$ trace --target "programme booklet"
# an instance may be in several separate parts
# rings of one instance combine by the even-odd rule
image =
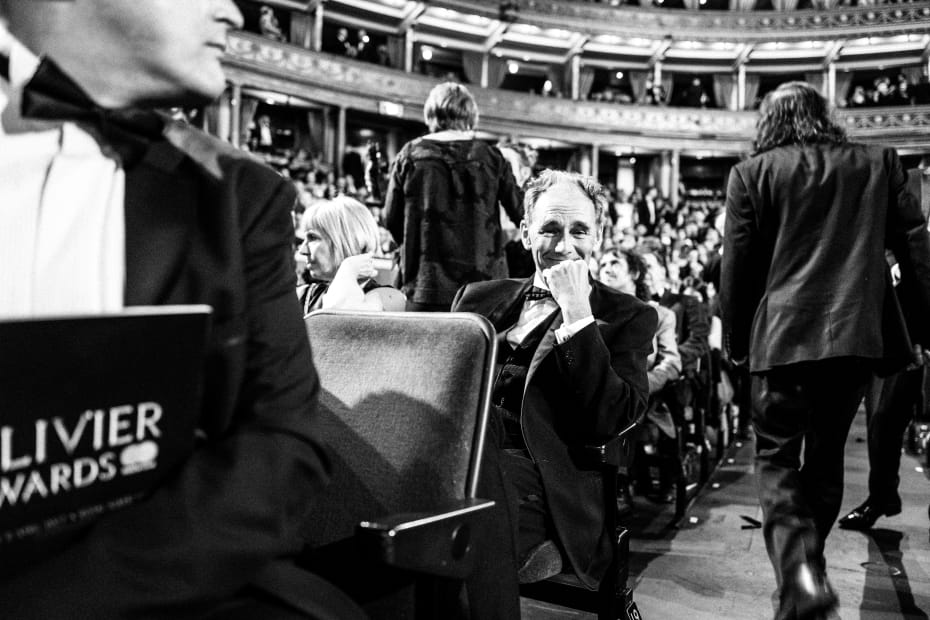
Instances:
[[[114,314],[0,320],[0,558],[40,554],[44,543],[61,539],[105,514],[138,501],[180,466],[193,450],[195,429],[200,412],[203,368],[210,322],[209,305],[133,307]]]

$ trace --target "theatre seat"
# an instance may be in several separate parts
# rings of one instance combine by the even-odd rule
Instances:
[[[598,589],[594,591],[588,590],[573,573],[568,562],[561,558],[557,545],[550,540],[538,549],[538,555],[533,561],[523,567],[519,575],[521,586],[521,596],[527,599],[538,600],[596,614],[599,620],[642,620],[632,596],[632,589],[628,586],[629,568],[629,531],[617,522],[616,505],[617,471],[621,464],[626,463],[626,439],[635,429],[635,424],[622,429],[618,434],[602,444],[576,447],[575,454],[577,461],[594,471],[599,471],[603,479],[606,521],[605,528],[614,533],[614,554],[612,563]]]
[[[490,399],[496,348],[493,326],[480,316],[463,313],[400,313],[321,310],[306,316],[305,323],[321,385],[320,399],[321,437],[330,446],[334,477],[306,522],[304,537],[307,543],[301,566],[337,586],[359,604],[371,618],[456,618],[461,611],[463,580],[471,571],[475,546],[482,545],[483,528],[493,503],[474,497]]]

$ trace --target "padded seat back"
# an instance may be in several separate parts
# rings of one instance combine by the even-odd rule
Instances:
[[[357,523],[389,514],[428,511],[458,499],[474,498],[492,384],[496,344],[493,327],[481,316],[464,313],[386,313],[322,310],[307,315],[305,323],[321,385],[320,412],[323,439],[330,446],[334,477],[307,523],[305,538],[311,546],[325,545],[353,536]]]

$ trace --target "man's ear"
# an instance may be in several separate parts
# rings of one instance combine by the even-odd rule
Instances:
[[[525,249],[529,250],[533,247],[529,235],[529,226],[525,217],[520,224],[520,231],[522,244]]]

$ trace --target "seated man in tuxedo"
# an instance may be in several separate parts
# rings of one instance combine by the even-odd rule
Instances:
[[[293,287],[292,225],[290,210],[297,198],[293,186],[270,169],[221,142],[152,111],[151,106],[200,105],[218,96],[226,86],[220,62],[228,28],[241,26],[242,17],[231,0],[64,0],[49,2],[0,1],[0,316],[99,314],[139,305],[208,304],[213,307],[213,329],[208,346],[196,447],[186,463],[144,500],[100,518],[43,560],[35,557],[0,576],[1,616],[12,618],[99,618],[294,617],[289,610],[278,611],[248,586],[273,559],[297,554],[302,517],[320,485],[328,479],[328,461],[315,429],[318,384]]]
[[[496,280],[469,284],[459,291],[451,309],[485,315],[499,332],[498,376],[494,386],[492,418],[489,431],[491,461],[499,461],[514,531],[518,563],[528,569],[543,541],[556,540],[575,573],[589,588],[596,588],[611,561],[611,533],[605,531],[604,495],[600,476],[580,468],[571,455],[571,447],[607,438],[644,414],[648,395],[646,366],[658,320],[655,310],[632,296],[614,290],[592,279],[586,262],[600,242],[607,209],[607,193],[594,179],[571,173],[547,170],[527,185],[524,204],[525,214],[520,228],[523,245],[531,251],[537,271],[527,279]]]

